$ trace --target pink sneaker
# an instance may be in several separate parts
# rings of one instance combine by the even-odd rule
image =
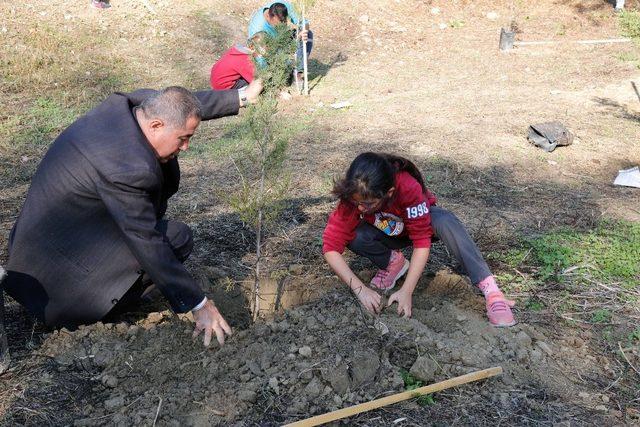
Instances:
[[[91,0],[91,6],[98,9],[106,9],[111,7],[111,6],[108,0]]]
[[[385,291],[391,290],[395,285],[396,281],[406,273],[410,264],[404,257],[401,251],[392,251],[389,263],[386,269],[380,269],[370,283],[372,287]]]
[[[514,306],[514,302],[507,300],[501,292],[493,292],[486,296],[486,304],[487,314],[491,324],[497,327],[507,327],[515,325],[516,323],[510,307]]]

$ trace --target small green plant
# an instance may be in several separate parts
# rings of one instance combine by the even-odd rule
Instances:
[[[605,309],[599,309],[595,311],[594,312],[591,319],[592,324],[593,323],[609,323],[611,319],[612,314],[609,310]]]
[[[640,342],[640,327],[639,327],[634,330],[628,335],[628,339],[631,344],[639,344]]]
[[[416,378],[407,371],[401,368],[400,374],[404,382],[405,390],[408,391],[415,390],[424,386],[425,384],[421,381]],[[416,392],[416,403],[421,406],[427,406],[434,405],[435,401],[432,394],[422,395]]]

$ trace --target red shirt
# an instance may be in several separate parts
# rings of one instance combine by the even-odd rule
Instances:
[[[407,236],[411,239],[414,248],[430,248],[433,234],[430,215],[430,206],[435,205],[437,201],[436,197],[429,191],[423,192],[419,182],[407,172],[401,171],[396,174],[395,191],[393,197],[376,212],[371,214],[361,214],[354,203],[340,201],[337,207],[330,215],[323,234],[323,253],[334,251],[342,253],[349,242],[355,238],[355,230],[362,220],[375,226],[390,236]]]
[[[212,89],[217,90],[231,89],[241,77],[249,83],[251,83],[254,77],[254,67],[250,54],[241,50],[234,46],[226,52],[223,55],[212,67],[211,71],[210,82]]]

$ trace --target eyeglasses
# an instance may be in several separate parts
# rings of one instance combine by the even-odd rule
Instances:
[[[351,202],[357,207],[362,207],[368,210],[378,205],[383,199],[379,199],[372,201],[357,201],[352,199]]]

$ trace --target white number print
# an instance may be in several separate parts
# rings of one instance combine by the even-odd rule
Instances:
[[[422,203],[416,206],[406,208],[407,213],[407,217],[410,219],[421,217],[429,213],[429,210],[425,201]]]

